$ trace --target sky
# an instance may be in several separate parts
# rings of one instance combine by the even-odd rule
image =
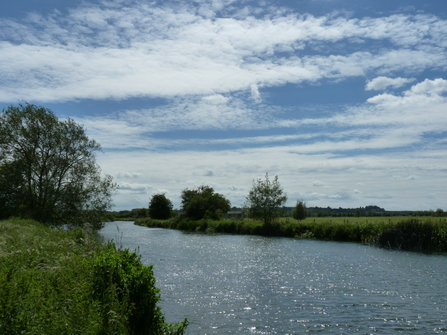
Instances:
[[[24,101],[51,109],[61,119],[71,118],[84,125],[88,136],[101,144],[103,151],[96,156],[103,173],[113,176],[119,187],[114,198],[115,210],[147,207],[153,194],[164,193],[179,209],[181,191],[207,184],[228,198],[233,206],[242,206],[254,180],[277,176],[288,197],[288,207],[303,199],[308,206],[353,208],[375,205],[391,210],[447,210],[447,7],[444,0],[186,0],[182,1],[102,0],[16,0],[0,2],[0,110]]]

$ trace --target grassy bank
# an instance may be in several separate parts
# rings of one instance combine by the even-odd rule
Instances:
[[[79,229],[72,231],[53,230],[36,222],[23,220],[0,221],[0,334],[14,335],[19,334],[102,334],[183,334],[187,323],[177,324],[167,324],[158,305],[159,292],[156,288],[151,266],[145,266],[141,263],[138,255],[127,250],[117,250],[114,244],[101,244],[87,231]]]
[[[135,223],[142,226],[168,228],[189,231],[197,231],[211,233],[245,234],[288,237],[362,243],[386,248],[427,252],[447,252],[447,220],[443,218],[416,218],[395,217],[389,218],[311,218],[300,221],[289,218],[282,219],[273,226],[265,227],[261,222],[249,219],[242,220],[226,220],[212,221],[208,220],[192,221],[179,218],[167,220],[137,219]]]

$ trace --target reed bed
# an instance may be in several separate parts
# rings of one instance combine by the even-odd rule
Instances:
[[[425,252],[447,252],[447,218],[412,218],[404,217],[382,218],[351,218],[310,218],[300,221],[289,218],[282,218],[273,225],[266,227],[259,221],[250,219],[238,220],[220,220],[216,221],[208,220],[194,221],[178,218],[167,220],[137,219],[136,224],[149,227],[156,227],[211,233],[241,234],[290,237],[304,239],[313,239],[333,241],[362,243],[385,248],[403,250],[411,250]]]

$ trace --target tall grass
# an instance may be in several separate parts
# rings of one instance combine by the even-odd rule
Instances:
[[[387,248],[403,250],[411,250],[427,252],[447,252],[447,220],[443,218],[417,218],[396,217],[392,218],[310,218],[300,221],[289,218],[282,218],[274,224],[266,227],[261,222],[249,219],[242,220],[192,221],[179,218],[168,220],[139,219],[135,221],[136,224],[151,227],[159,227],[201,232],[216,233],[243,234],[290,237],[299,238],[362,243]]]
[[[70,231],[54,230],[32,221],[13,220],[0,222],[0,334],[71,334],[105,334],[183,334],[186,327],[186,320],[180,324],[167,324],[161,311],[157,304],[160,298],[152,271],[152,267],[142,265],[138,255],[127,250],[119,250],[112,244],[103,245],[80,229]]]

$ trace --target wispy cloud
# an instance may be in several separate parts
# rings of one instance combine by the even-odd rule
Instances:
[[[24,99],[36,101],[61,101],[85,98],[101,99],[108,98],[120,99],[143,96],[215,95],[247,90],[256,102],[262,98],[258,87],[269,87],[290,83],[313,82],[326,78],[342,79],[355,76],[367,76],[370,71],[380,71],[387,75],[403,69],[417,73],[427,68],[446,68],[447,62],[444,55],[447,44],[444,37],[447,22],[431,15],[396,15],[380,18],[349,19],[345,17],[301,15],[270,7],[260,8],[245,7],[246,15],[238,17],[235,2],[214,2],[203,1],[188,5],[174,2],[161,6],[139,1],[110,1],[97,5],[87,4],[71,10],[68,15],[57,13],[45,17],[33,13],[21,22],[5,19],[0,20],[0,73],[3,79],[0,88],[0,100],[8,102]],[[384,42],[382,48],[364,51],[365,41]],[[346,47],[334,53],[326,45],[341,41]],[[303,50],[311,51],[314,55],[301,55]]]
[[[368,90],[383,90],[389,87],[398,88],[403,86],[416,80],[415,78],[400,78],[402,77],[394,78],[390,78],[382,76],[381,76],[369,81],[368,81],[365,89]]]

